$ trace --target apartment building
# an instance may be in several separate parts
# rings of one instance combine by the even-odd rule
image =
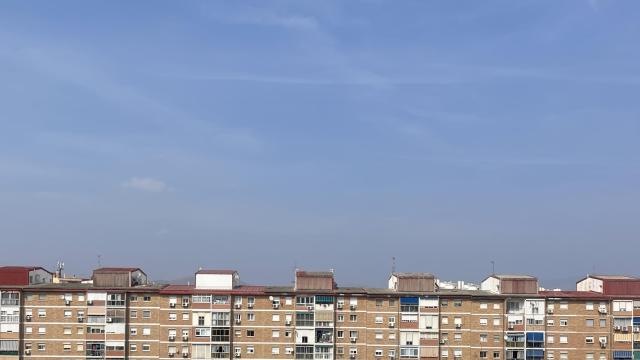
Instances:
[[[94,270],[91,279],[53,282],[54,275],[40,267],[0,267],[0,360],[37,359],[195,359],[374,359],[379,360],[418,359],[569,360],[640,359],[640,279],[628,276],[592,275],[578,281],[575,290],[566,291],[541,289],[535,276],[490,274],[478,287],[464,286],[439,287],[435,275],[427,273],[391,273],[387,288],[338,287],[332,271],[295,271],[293,286],[244,285],[235,270],[198,270],[191,285],[160,285],[150,282],[143,270],[133,267],[102,268]]]

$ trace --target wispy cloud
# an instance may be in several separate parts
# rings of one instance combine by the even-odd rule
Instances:
[[[163,181],[156,179],[152,178],[140,177],[132,177],[121,184],[124,188],[137,190],[149,192],[163,192],[169,190],[169,188]]]

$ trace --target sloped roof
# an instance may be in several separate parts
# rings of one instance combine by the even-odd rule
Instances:
[[[201,269],[196,272],[196,274],[211,274],[228,275],[232,275],[238,272],[236,270],[224,269]]]
[[[109,272],[111,273],[114,272],[130,272],[139,271],[143,272],[140,268],[134,267],[102,267],[100,268],[96,269],[92,272],[96,273]]]
[[[433,274],[424,272],[393,272],[392,275],[398,278],[411,279],[432,279],[435,277]]]

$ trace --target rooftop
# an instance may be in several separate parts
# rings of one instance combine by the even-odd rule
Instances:
[[[533,276],[529,275],[509,274],[494,274],[489,276],[489,277],[493,277],[502,280],[537,280],[537,278]]]
[[[97,269],[96,269],[92,272],[96,273],[107,272],[121,272],[125,273],[137,271],[143,271],[139,268],[135,267],[102,267]]]
[[[435,277],[433,274],[424,272],[393,272],[392,275],[398,278],[415,279],[432,279]]]
[[[303,271],[300,270],[296,271],[296,276],[305,277],[333,277],[334,273],[330,271]]]
[[[238,272],[236,270],[224,269],[201,269],[196,272],[196,274],[209,274],[228,275],[232,275]]]

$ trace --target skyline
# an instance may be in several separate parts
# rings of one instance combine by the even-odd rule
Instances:
[[[466,4],[411,2],[401,4],[374,0],[347,2],[139,2],[126,4],[71,1],[48,4],[13,1],[0,3],[0,191],[1,265],[52,265],[64,259],[70,273],[90,272],[101,254],[103,265],[138,265],[157,279],[190,275],[197,267],[237,269],[248,282],[271,283],[290,278],[293,268],[334,269],[341,284],[374,284],[384,281],[395,255],[398,271],[429,271],[447,280],[479,281],[496,261],[496,272],[535,274],[542,283],[565,288],[586,273],[639,274],[632,254],[639,250],[640,178],[640,48],[634,44],[640,35],[639,3],[603,1],[496,1]]]

